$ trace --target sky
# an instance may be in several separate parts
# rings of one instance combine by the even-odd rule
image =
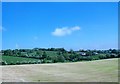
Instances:
[[[10,49],[31,48],[36,48],[34,47],[43,48],[52,48],[50,47],[59,48],[64,48],[68,50],[71,49],[77,50],[82,49],[104,49],[117,48],[118,46],[118,3],[116,2],[111,2],[113,3],[107,2],[100,3],[90,2],[61,2],[40,2],[36,3],[32,2],[15,2],[7,3],[3,2],[2,5],[2,25],[0,29],[0,32],[2,32],[2,49]]]

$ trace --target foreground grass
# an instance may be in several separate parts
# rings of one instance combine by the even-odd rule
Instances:
[[[68,63],[64,63],[46,64],[40,64],[22,65],[6,66],[2,66],[2,70],[3,75],[2,79],[5,83],[7,81],[12,82],[16,81],[17,82],[21,81],[34,82],[117,82],[118,80],[118,58],[116,58],[112,59],[99,60],[93,61],[80,62]]]

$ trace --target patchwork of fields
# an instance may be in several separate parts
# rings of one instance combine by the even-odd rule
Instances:
[[[19,81],[23,82],[27,81],[28,82],[117,82],[118,80],[118,58],[116,58],[112,59],[98,60],[93,61],[79,62],[67,63],[63,63],[45,64],[39,64],[21,65],[16,65],[0,66],[2,69],[2,81],[5,82],[19,82]]]

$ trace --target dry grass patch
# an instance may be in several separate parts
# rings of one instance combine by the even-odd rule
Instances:
[[[118,80],[118,58],[115,58],[113,59],[98,60],[94,61],[79,62],[69,63],[64,63],[46,64],[40,64],[22,65],[16,65],[6,66],[2,66],[2,70],[3,76],[2,78],[4,82],[7,81],[11,82],[18,81],[36,82],[40,81],[45,82],[117,82]]]

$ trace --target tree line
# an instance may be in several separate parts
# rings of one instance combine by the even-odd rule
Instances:
[[[72,49],[68,51],[63,48],[47,48],[49,49],[41,48],[36,48],[32,49],[15,49],[13,50],[9,49],[5,50],[1,50],[0,52],[2,55],[3,56],[15,56],[29,58],[39,59],[39,62],[24,62],[22,63],[18,62],[14,64],[34,64],[39,63],[37,64],[44,63],[50,63],[65,62],[70,62],[85,61],[89,61],[103,59],[112,58],[116,58],[120,57],[120,50],[115,49],[103,50],[82,50],[76,51],[72,50]],[[4,65],[8,64],[4,61],[2,61],[2,64]],[[51,53],[55,54],[54,56],[52,55],[51,54]]]

